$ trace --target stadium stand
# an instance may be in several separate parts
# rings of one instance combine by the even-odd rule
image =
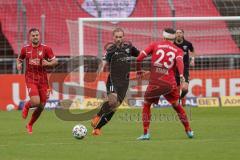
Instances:
[[[19,90],[20,97],[25,94],[23,76],[25,65],[22,73],[16,70],[16,58],[21,48],[27,41],[27,32],[31,27],[36,27],[41,30],[44,25],[44,43],[52,47],[59,60],[58,70],[53,73],[72,73],[71,81],[78,82],[80,76],[78,75],[79,61],[78,57],[73,62],[69,61],[74,52],[78,55],[79,46],[78,39],[78,30],[77,21],[79,17],[94,17],[82,7],[83,3],[92,1],[90,0],[8,0],[6,1],[0,0],[0,70],[1,82],[3,90],[2,96],[5,101],[0,108],[5,110],[6,106],[9,104],[19,105],[17,100],[11,97],[18,95],[18,89],[12,90],[17,87],[16,82],[22,86]],[[240,40],[240,27],[239,23],[222,21],[214,22],[196,22],[155,22],[153,23],[145,22],[141,24],[117,23],[119,26],[123,27],[126,33],[126,38],[128,38],[141,50],[153,40],[160,37],[160,30],[165,27],[174,26],[184,29],[186,38],[193,43],[197,55],[195,59],[196,66],[190,68],[192,83],[192,91],[195,96],[214,96],[219,97],[219,95],[238,95],[240,60],[239,52]],[[135,7],[129,16],[132,17],[162,17],[211,16],[240,16],[240,4],[239,0],[159,0],[136,0]],[[103,54],[103,50],[98,49],[110,40],[112,28],[101,30],[102,36],[102,40],[99,44],[97,31],[98,23],[91,23],[96,27],[91,29],[86,27],[84,46],[85,55],[94,55]],[[84,75],[84,82],[91,87],[95,87],[95,83],[91,72],[96,72],[97,68],[96,57],[86,56],[84,59]],[[149,70],[149,60],[143,62],[143,69]],[[120,2],[125,1],[105,0],[104,1]],[[45,17],[45,23],[43,23],[41,17]],[[206,91],[212,91],[211,95]],[[101,25],[106,25],[107,23],[101,23]],[[110,27],[115,26],[108,23]],[[119,9],[113,5],[114,9]],[[104,36],[109,36],[106,40]],[[104,71],[109,71],[106,67]],[[130,68],[134,71],[135,67]],[[105,80],[103,76],[101,80]],[[130,1],[135,3],[135,0]]]
[[[222,16],[239,16],[240,14],[240,1],[238,0],[214,0],[215,5],[219,12]],[[228,28],[232,28],[231,29],[233,33],[240,33],[239,24],[235,22],[236,23],[232,22],[233,23],[228,23]],[[232,34],[233,39],[235,40],[238,46],[239,48],[240,46],[240,38],[239,34]]]
[[[69,55],[70,51],[69,39],[69,35],[67,27],[66,20],[77,20],[78,17],[92,17],[80,7],[83,0],[76,1],[70,0],[65,0],[53,1],[47,0],[43,1],[35,0],[23,0],[23,5],[26,9],[27,25],[27,29],[34,26],[35,27],[41,28],[41,16],[43,13],[46,17],[45,30],[45,43],[51,46],[57,55],[61,55],[64,56]],[[231,36],[231,33],[227,31],[228,29],[225,22],[219,22],[218,24],[214,25],[207,23],[203,25],[199,28],[199,24],[196,23],[188,24],[180,22],[176,26],[185,29],[188,37],[195,45],[197,49],[201,50],[200,54],[206,55],[211,54],[225,54],[230,51],[230,54],[235,54],[239,53],[239,49]],[[22,23],[22,20],[17,19],[16,12],[17,14],[17,4],[16,0],[10,0],[5,2],[1,1],[0,4],[2,11],[0,14],[0,18],[2,25],[2,31],[12,46],[15,54],[19,53],[18,48],[18,30],[17,28],[19,21]],[[213,5],[217,2],[226,6],[229,2],[222,0],[224,4],[217,0],[214,3],[210,0],[197,0],[196,3],[190,3],[190,0],[184,0],[180,2],[175,0],[174,4],[176,16],[221,16],[217,9],[220,8]],[[145,1],[137,1],[136,7],[131,16],[134,17],[150,17],[155,16],[162,17],[171,16],[171,11],[168,2],[164,0],[157,1],[156,13],[154,14],[152,7],[153,6],[152,1],[149,0]],[[202,37],[206,40],[202,42],[200,36],[196,41],[196,37],[199,32],[208,34],[209,29],[218,32],[224,31],[226,34],[222,35],[217,43],[208,36]],[[139,36],[132,41],[136,41],[136,45],[142,46],[142,43],[138,43]],[[231,0],[232,3],[238,5],[237,1]],[[19,36],[23,39],[23,33]],[[25,42],[21,41],[21,46]],[[90,41],[86,41],[86,43],[90,43]]]

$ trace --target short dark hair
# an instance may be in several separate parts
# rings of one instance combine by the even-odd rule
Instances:
[[[39,29],[35,28],[31,28],[28,33],[30,34],[31,32],[35,32],[36,31],[40,32]]]
[[[172,28],[165,28],[164,31],[171,34],[175,34],[177,32]]]
[[[112,33],[113,33],[113,37],[115,33],[118,32],[122,32],[124,36],[124,32],[123,29],[118,27],[119,28],[115,28]]]

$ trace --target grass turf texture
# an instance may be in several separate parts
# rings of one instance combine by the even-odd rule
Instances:
[[[26,121],[21,119],[21,112],[17,111],[9,112],[0,112],[0,160],[51,160],[92,159],[102,159],[106,160],[115,159],[129,159],[144,160],[149,159],[180,160],[178,159],[191,160],[195,159],[202,160],[219,160],[240,159],[240,155],[239,151],[240,145],[240,107],[236,108],[194,108],[187,112],[191,115],[191,125],[195,132],[195,139],[188,139],[185,134],[182,126],[179,121],[174,120],[175,118],[172,108],[158,109],[153,109],[152,112],[155,118],[151,124],[151,141],[137,141],[136,139],[142,132],[142,124],[139,122],[141,110],[137,109],[133,110],[119,110],[110,123],[104,127],[102,136],[94,138],[91,134],[90,122],[80,122],[88,128],[88,135],[82,140],[73,139],[71,132],[73,126],[79,122],[69,122],[58,119],[53,111],[44,111],[40,119],[33,128],[33,135],[27,135],[25,128]]]

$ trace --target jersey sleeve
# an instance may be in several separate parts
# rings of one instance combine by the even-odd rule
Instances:
[[[21,50],[21,52],[18,58],[21,62],[22,61],[25,59],[26,55],[26,48],[24,46]]]
[[[47,60],[51,61],[52,60],[56,58],[51,48],[50,47],[46,47],[46,56]]]
[[[140,52],[134,45],[131,49],[131,56],[136,57],[139,55]]]
[[[111,61],[111,60],[113,53],[111,52],[106,52],[105,57],[106,60],[109,64]]]
[[[178,49],[176,53],[176,59],[179,58],[183,59],[183,53],[182,49]]]
[[[183,51],[181,49],[178,49],[177,53],[176,51],[176,66],[179,74],[182,75],[183,73],[184,68],[183,57]]]
[[[155,43],[150,44],[147,48],[146,47],[143,51],[146,56],[147,56],[151,54],[152,54],[153,51],[155,46]]]
[[[194,47],[193,47],[192,43],[189,43],[189,49],[192,53],[194,51]]]
[[[149,45],[146,49],[141,51],[137,58],[137,62],[139,62],[143,61],[143,59],[149,55],[150,53],[151,55],[154,49],[155,44],[153,43]]]

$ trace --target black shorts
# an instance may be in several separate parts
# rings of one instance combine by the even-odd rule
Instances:
[[[187,69],[185,70],[184,68],[184,75],[183,75],[185,79],[185,82],[189,83],[189,69]],[[180,86],[180,78],[178,72],[177,75],[175,77],[177,84],[177,86]]]
[[[110,74],[108,78],[106,86],[108,95],[110,93],[116,93],[119,101],[122,102],[124,99],[126,95],[128,89],[129,81],[130,63],[126,58],[129,57],[125,54],[119,54],[113,56],[110,64]]]
[[[107,94],[114,93],[118,94],[117,95],[118,100],[121,104],[124,99],[126,95],[128,89],[129,83],[129,81],[123,81],[119,80],[119,82],[113,85],[112,81],[111,80],[110,75],[106,84],[106,86]]]

